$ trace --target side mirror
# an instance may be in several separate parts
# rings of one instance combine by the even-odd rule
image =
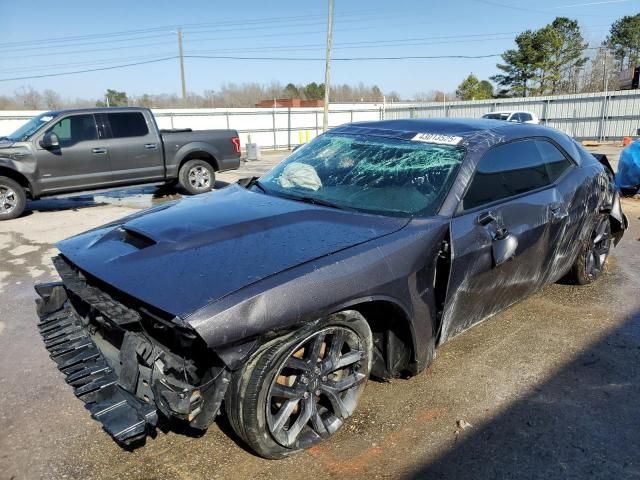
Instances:
[[[52,149],[59,148],[59,140],[56,134],[52,132],[47,132],[43,137],[40,142],[41,147],[48,150]]]
[[[517,238],[513,235],[509,233],[505,233],[501,238],[494,239],[493,244],[493,255],[496,267],[506,262],[515,256],[518,244]]]

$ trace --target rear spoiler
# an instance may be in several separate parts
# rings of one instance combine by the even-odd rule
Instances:
[[[605,154],[593,153],[592,155],[606,168],[613,177],[615,177],[615,173],[606,155]]]

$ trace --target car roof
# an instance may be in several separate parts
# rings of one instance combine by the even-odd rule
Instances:
[[[90,113],[117,112],[136,111],[147,110],[146,108],[140,107],[93,107],[91,108],[87,108],[65,109],[45,112],[44,115],[50,115],[57,116],[62,114],[77,113]]]
[[[432,118],[428,119],[408,119],[373,121],[356,122],[333,129],[336,133],[342,131],[348,133],[350,127],[370,129],[372,134],[380,134],[374,130],[384,130],[395,133],[399,136],[404,133],[429,133],[464,137],[470,137],[480,132],[495,132],[508,139],[532,136],[543,136],[554,137],[558,132],[545,126],[517,123],[513,123],[489,119],[439,118]],[[364,129],[359,133],[368,134]]]
[[[523,110],[502,110],[500,111],[496,111],[486,112],[485,115],[490,114],[503,114],[522,113],[527,113],[533,115],[535,115],[535,113],[529,111]]]

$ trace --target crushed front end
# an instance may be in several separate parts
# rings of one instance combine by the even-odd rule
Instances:
[[[84,274],[61,255],[53,260],[63,282],[37,285],[37,309],[40,320],[38,326],[48,351],[77,397],[84,401],[93,418],[101,422],[105,430],[121,445],[131,447],[142,445],[148,435],[154,435],[157,422],[177,419],[196,429],[206,429],[213,421],[218,412],[230,378],[230,372],[194,331],[179,318],[169,318],[164,314],[123,295],[96,279]]]

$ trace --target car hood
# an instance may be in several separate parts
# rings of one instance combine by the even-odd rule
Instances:
[[[377,216],[323,207],[249,191],[236,185],[221,190],[157,207],[60,242],[58,247],[62,254],[80,269],[119,290],[172,315],[182,317],[241,288],[282,271],[344,249],[397,231],[408,223],[408,219]]]

